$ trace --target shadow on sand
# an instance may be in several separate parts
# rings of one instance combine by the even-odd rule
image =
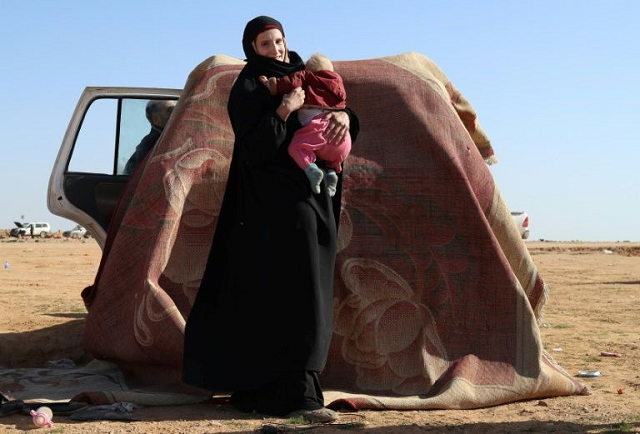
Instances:
[[[82,341],[86,314],[67,313],[63,314],[54,314],[50,316],[73,318],[80,318],[61,324],[36,330],[18,333],[0,333],[0,367],[7,368],[23,368],[44,367],[49,360],[71,359],[77,364],[85,363],[90,360],[88,354],[84,349]]]

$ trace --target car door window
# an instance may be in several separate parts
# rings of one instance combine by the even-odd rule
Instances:
[[[87,110],[74,145],[67,172],[75,172],[114,175],[127,175],[125,168],[129,160],[144,137],[150,133],[151,126],[146,114],[146,107],[151,99],[127,98],[100,98],[93,101]]]
[[[125,168],[128,161],[144,137],[150,133],[151,129],[151,125],[146,115],[146,107],[150,100],[146,99],[122,99],[118,146],[118,158],[116,172],[118,174],[125,174]]]
[[[113,174],[114,151],[116,144],[116,130],[118,111],[118,99],[102,98],[93,101],[87,110],[74,145],[68,168],[68,172],[77,172],[103,174]]]

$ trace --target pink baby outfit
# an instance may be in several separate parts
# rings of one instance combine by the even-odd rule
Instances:
[[[323,134],[329,122],[330,121],[324,119],[325,112],[321,112],[320,114],[314,117],[305,125],[294,133],[288,149],[289,154],[300,168],[304,169],[318,158],[326,162],[327,166],[334,169],[339,174],[342,169],[341,164],[347,157],[351,149],[351,139],[348,133],[343,141],[335,145],[327,145],[327,142]]]
[[[300,86],[305,92],[305,99],[304,106],[297,112],[303,127],[295,132],[288,148],[289,154],[303,171],[310,164],[315,162],[318,157],[326,162],[327,166],[334,169],[339,173],[342,169],[341,164],[346,158],[351,149],[351,139],[348,133],[343,141],[335,145],[328,145],[323,133],[329,122],[323,118],[329,111],[346,108],[346,93],[342,79],[336,72],[324,70],[320,71],[303,70],[281,78],[271,78],[269,85],[272,94],[285,95]]]

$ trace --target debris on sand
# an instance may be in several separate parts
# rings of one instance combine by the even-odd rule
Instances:
[[[621,353],[613,352],[603,351],[599,354],[602,356],[607,357],[613,357],[618,358],[622,357],[622,355]]]

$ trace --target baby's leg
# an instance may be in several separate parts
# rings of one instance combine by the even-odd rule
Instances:
[[[302,128],[296,131],[288,148],[288,152],[298,166],[302,168],[309,179],[312,190],[316,194],[320,192],[320,185],[324,176],[324,172],[315,164],[316,158],[316,151],[324,146],[327,143],[322,134],[328,122],[322,119],[322,116],[318,116]]]
[[[314,119],[294,133],[291,143],[288,148],[288,153],[303,170],[310,164],[316,162],[316,152],[327,143],[322,134],[328,122],[321,119],[314,118]]]
[[[317,157],[325,160],[327,167],[329,167],[326,174],[326,187],[329,194],[332,198],[336,193],[337,189],[338,177],[337,173],[340,173],[342,169],[341,165],[348,155],[351,149],[351,139],[348,132],[345,138],[341,143],[334,145],[327,145],[316,151]]]
[[[301,169],[305,170],[307,166],[315,162],[317,158],[314,149],[307,142],[299,140],[299,137],[297,137],[297,133],[295,133],[290,144],[288,148],[288,152],[291,157]]]
[[[311,163],[306,167],[304,171],[306,175],[309,180],[312,191],[316,194],[320,194],[320,186],[322,181],[324,177],[324,173],[315,163]]]
[[[327,145],[320,148],[316,149],[316,157],[325,161],[327,166],[335,169],[337,173],[340,173],[342,169],[341,164],[347,157],[351,149],[351,140],[350,135],[348,132],[343,141],[336,145]]]
[[[338,176],[335,170],[333,169],[328,169],[325,176],[326,180],[326,188],[329,195],[331,197],[335,196],[337,190]]]

